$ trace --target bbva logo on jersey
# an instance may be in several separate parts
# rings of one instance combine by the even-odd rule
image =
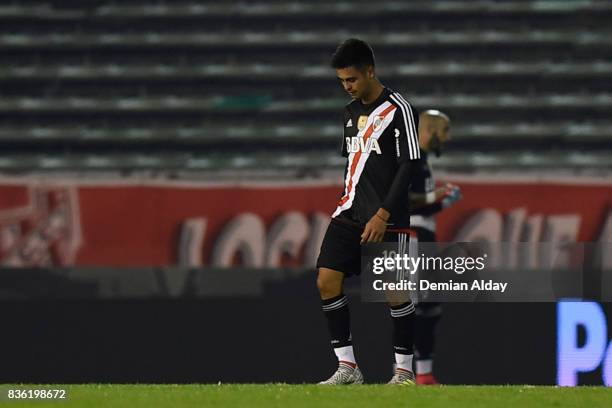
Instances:
[[[373,138],[369,138],[365,141],[362,137],[357,136],[353,137],[347,137],[345,138],[347,150],[348,153],[354,153],[361,152],[366,154],[370,154],[373,151],[380,155],[382,152],[379,144],[377,139]]]

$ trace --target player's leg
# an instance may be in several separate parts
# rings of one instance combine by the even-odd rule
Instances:
[[[442,308],[440,303],[432,302],[427,303],[419,303],[416,308],[416,325],[415,348],[417,384],[424,385],[429,385],[438,384],[433,374],[434,353],[436,328],[442,312]]]
[[[344,273],[328,268],[319,268],[317,280],[317,285],[322,302],[322,308],[326,318],[333,348],[336,355],[340,363],[348,364],[354,368],[356,365],[351,339],[350,324],[350,315],[347,297],[342,292],[342,287],[344,279]]]
[[[336,224],[332,222],[329,226],[322,244],[321,251],[317,264],[318,269],[317,284],[322,304],[323,313],[326,319],[333,349],[338,359],[338,367],[335,373],[327,380],[321,383],[326,384],[345,384],[362,383],[363,379],[354,355],[350,327],[350,316],[348,300],[343,293],[343,284],[345,276],[350,274],[355,268],[359,269],[360,254],[359,241],[359,231]]]
[[[412,367],[413,361],[415,306],[410,300],[402,303],[390,303],[391,315],[393,324],[392,333],[393,345],[395,357],[395,373],[389,384],[414,384],[415,380],[415,376]]]
[[[438,384],[433,374],[434,354],[436,331],[442,312],[442,307],[440,303],[434,302],[420,302],[416,305],[415,336],[416,378],[417,384],[424,385]],[[429,256],[434,256],[438,255],[436,247],[436,237],[434,232],[423,228],[416,228],[418,242],[426,244],[420,246],[423,252]]]
[[[415,376],[412,367],[413,361],[415,307],[411,300],[407,291],[393,293],[393,299],[389,302],[392,321],[393,325],[392,330],[392,337],[395,356],[395,370],[393,378],[389,382],[389,384],[414,384],[415,380]],[[401,255],[408,252],[408,234],[404,233],[397,233],[398,249],[398,253]]]

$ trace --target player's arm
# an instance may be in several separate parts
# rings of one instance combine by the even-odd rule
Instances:
[[[448,182],[445,186],[440,187],[429,193],[410,193],[409,198],[410,209],[418,210],[418,214],[425,215],[429,215],[440,211],[445,208],[449,207],[462,198],[461,192],[459,187]]]
[[[361,237],[363,242],[382,242],[387,227],[387,223],[394,211],[402,211],[405,205],[405,198],[408,194],[411,176],[414,167],[420,158],[420,153],[418,141],[418,114],[399,94],[394,94],[391,98],[397,103],[398,108],[394,116],[393,125],[397,133],[396,140],[397,145],[396,152],[396,159],[398,163],[398,168],[393,181],[381,207],[367,223]]]
[[[411,192],[409,198],[410,208],[418,208],[433,204],[440,201],[445,195],[447,191],[446,185],[445,187],[440,187],[433,191],[429,193],[417,193]]]
[[[413,161],[405,161],[400,164],[396,173],[390,189],[382,205],[374,215],[367,223],[361,236],[361,243],[368,242],[382,242],[385,233],[387,228],[387,224],[391,216],[391,212],[399,207],[407,193],[412,169]]]

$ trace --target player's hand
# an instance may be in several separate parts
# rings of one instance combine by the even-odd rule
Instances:
[[[439,202],[447,196],[454,185],[450,183],[446,183],[445,185],[438,187],[435,191],[435,202]]]
[[[387,222],[384,220],[388,219],[388,215],[381,215],[377,213],[367,223],[361,236],[361,244],[372,242],[382,242],[385,233],[387,228]]]
[[[447,208],[451,206],[462,198],[462,194],[460,188],[457,186],[450,183],[446,185],[446,192],[444,197],[441,202],[443,208]]]

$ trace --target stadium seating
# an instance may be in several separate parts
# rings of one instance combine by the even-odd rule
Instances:
[[[327,63],[337,43],[353,35],[370,41],[376,51],[380,76],[386,85],[402,92],[418,109],[441,108],[453,118],[453,141],[450,153],[437,161],[437,168],[451,170],[561,169],[571,171],[609,171],[612,166],[612,61],[611,2],[590,1],[410,1],[253,1],[231,2],[207,1],[99,1],[95,2],[28,0],[0,4],[0,172],[25,172],[34,170],[159,171],[180,172],[255,169],[305,175],[336,168],[343,162],[336,154],[340,136],[341,107],[348,101]]]

